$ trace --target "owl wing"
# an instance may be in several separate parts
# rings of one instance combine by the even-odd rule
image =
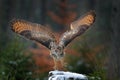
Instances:
[[[40,43],[45,46],[45,47],[50,48],[50,43],[53,41],[55,41],[55,39],[53,35],[41,25],[39,24],[29,22],[24,20],[15,19],[10,22],[11,23],[11,27],[12,31],[28,39],[39,42]]]
[[[62,36],[61,36],[59,45],[61,46],[65,46],[64,47],[68,45],[72,40],[78,36],[80,36],[82,34],[94,23],[96,14],[95,13],[94,11],[91,11],[89,12],[83,16],[81,17],[77,20],[71,23],[70,28],[70,30],[65,32]]]

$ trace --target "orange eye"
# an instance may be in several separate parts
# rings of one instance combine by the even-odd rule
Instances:
[[[59,50],[61,50],[61,48],[59,47],[56,48]]]

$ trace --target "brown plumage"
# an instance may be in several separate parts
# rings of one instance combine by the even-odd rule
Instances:
[[[70,30],[65,32],[61,37],[60,39],[60,43],[59,44],[65,47],[66,46],[75,38],[78,36],[80,36],[82,34],[94,23],[96,15],[94,11],[91,11],[81,17],[77,20],[71,23],[70,26]]]
[[[13,31],[14,32],[31,40],[36,41],[47,47],[50,51],[50,54],[53,58],[55,62],[55,64],[56,64],[56,61],[61,60],[59,61],[63,62],[62,60],[64,56],[64,49],[72,40],[78,36],[79,36],[85,32],[94,22],[95,20],[95,16],[96,16],[94,11],[91,11],[89,12],[77,20],[71,23],[70,28],[70,30],[65,32],[61,37],[58,44],[57,43],[57,42],[53,34],[44,27],[43,26],[39,24],[33,23],[23,20],[15,19],[11,21],[11,28]],[[57,69],[56,65],[55,66],[55,69]]]
[[[31,40],[37,41],[38,42],[42,44],[48,48],[50,48],[49,44],[50,46],[50,42],[54,41],[53,42],[55,41],[55,39],[52,33],[47,30],[46,28],[39,24],[29,22],[24,20],[15,19],[11,21],[11,29],[15,32]]]

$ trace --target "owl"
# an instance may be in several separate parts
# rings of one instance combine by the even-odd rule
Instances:
[[[59,41],[57,41],[53,33],[47,29],[46,30],[45,26],[35,23],[30,22],[25,20],[19,19],[14,19],[10,21],[10,26],[12,31],[20,35],[21,36],[25,37],[27,39],[38,42],[39,43],[46,47],[50,52],[50,54],[53,59],[55,63],[55,64],[56,65],[56,61],[61,61],[61,63],[63,63],[62,61],[64,57],[65,53],[65,51],[64,50],[67,45],[73,40],[77,37],[81,35],[94,23],[96,15],[94,11],[91,11],[87,13],[81,17],[74,21],[70,24],[70,29],[63,33],[59,39]],[[57,69],[57,67],[55,66],[55,69]]]

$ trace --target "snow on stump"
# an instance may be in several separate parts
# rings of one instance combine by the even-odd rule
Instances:
[[[88,80],[88,79],[85,75],[71,72],[57,71],[50,71],[49,74],[49,79],[47,80]]]

